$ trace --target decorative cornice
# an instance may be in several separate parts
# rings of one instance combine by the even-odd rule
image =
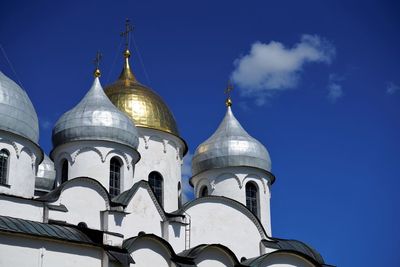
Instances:
[[[34,154],[28,147],[24,146],[21,150],[21,154],[24,151],[25,152],[30,156],[31,160],[32,169],[33,167],[34,169],[36,159]]]
[[[6,138],[0,138],[0,142],[1,141],[5,143],[7,143],[12,146],[13,146],[13,149],[14,147],[16,157],[19,158],[20,154],[20,152],[16,143],[16,142],[10,140]]]
[[[265,184],[265,179],[264,179],[258,175],[253,173],[250,174],[246,175],[242,181],[241,186],[240,185],[241,189],[244,185],[246,180],[253,178],[253,179],[258,180],[260,181],[263,187],[263,191],[265,195],[267,188],[266,182]]]
[[[96,152],[99,156],[102,162],[104,163],[105,161],[105,159],[101,151],[98,149],[94,147],[85,147],[81,148],[77,151],[73,157],[73,162],[75,162],[78,155],[79,155],[84,152],[88,151],[92,151]]]
[[[104,160],[106,161],[110,154],[114,153],[115,154],[122,157],[125,161],[126,166],[128,170],[130,169],[131,165],[127,156],[127,154],[122,151],[118,149],[113,149],[108,152],[107,153]]]

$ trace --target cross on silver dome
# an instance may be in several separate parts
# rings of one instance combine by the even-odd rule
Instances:
[[[227,107],[227,111],[225,116],[215,133],[197,148],[193,157],[192,164],[192,175],[194,176],[204,171],[218,168],[242,166],[254,167],[271,172],[271,162],[269,154],[265,147],[257,140],[249,135],[243,128],[233,114],[231,108],[231,101]]]

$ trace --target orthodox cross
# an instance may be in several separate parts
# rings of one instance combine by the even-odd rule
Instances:
[[[230,81],[228,81],[227,86],[224,92],[228,97],[229,98],[230,98],[230,94],[233,89],[233,87]]]
[[[120,36],[125,38],[125,48],[127,49],[129,48],[130,32],[134,31],[133,30],[133,26],[130,24],[130,20],[128,19],[126,19],[125,27],[125,31],[120,34]]]
[[[227,96],[226,102],[226,106],[228,106],[228,107],[232,105],[231,96],[231,91],[233,90],[233,86],[229,80],[226,88],[224,92]]]
[[[96,67],[96,69],[99,69],[99,65],[101,60],[102,60],[102,55],[99,50],[96,54],[96,56],[94,60],[94,63]]]
[[[99,65],[102,58],[102,55],[99,50],[96,54],[96,56],[94,60],[94,65],[95,63],[96,68],[94,73],[95,77],[100,77],[101,74],[99,69]]]

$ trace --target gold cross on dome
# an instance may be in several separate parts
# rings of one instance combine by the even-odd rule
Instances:
[[[228,81],[227,86],[224,92],[229,98],[230,96],[230,94],[233,89],[233,86],[230,81]]]
[[[130,32],[132,32],[134,28],[130,23],[130,20],[128,19],[126,19],[125,26],[125,31],[120,34],[120,36],[125,38],[125,47],[127,51],[129,48]]]
[[[94,74],[95,77],[100,77],[101,74],[99,69],[99,65],[102,58],[102,55],[99,50],[96,54],[96,56],[94,60],[94,63],[96,68]]]
[[[231,91],[234,89],[233,86],[229,80],[226,88],[224,92],[227,96],[226,102],[226,106],[228,107],[232,105],[231,95]]]

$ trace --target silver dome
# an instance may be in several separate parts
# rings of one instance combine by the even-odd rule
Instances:
[[[115,142],[130,146],[136,149],[139,143],[138,134],[136,127],[131,120],[114,106],[105,94],[98,78],[96,77],[91,88],[79,104],[69,111],[62,115],[60,119],[56,123],[53,129],[52,139],[54,147],[73,141],[88,140],[102,140]]]
[[[44,158],[42,162],[39,166],[37,171],[37,175],[35,181],[35,189],[37,190],[46,191],[50,191],[53,189],[55,181],[56,175],[54,164],[50,158],[46,155],[44,155]]]
[[[197,148],[193,157],[192,164],[192,172],[193,176],[207,170],[218,168],[238,166],[247,166],[262,169],[267,171],[271,171],[271,162],[269,154],[265,147],[258,141],[249,135],[243,128],[233,114],[230,107],[228,107],[225,117],[214,134]]]
[[[36,144],[38,143],[39,135],[38,118],[35,110],[28,96],[24,90],[0,71],[0,129],[6,131],[25,137]]]

